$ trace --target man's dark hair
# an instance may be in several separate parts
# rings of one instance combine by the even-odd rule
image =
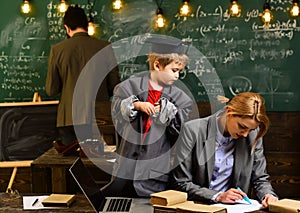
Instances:
[[[68,26],[71,30],[75,30],[77,28],[82,28],[86,30],[87,30],[88,26],[88,20],[84,10],[77,5],[75,6],[69,6],[64,16],[64,24]]]

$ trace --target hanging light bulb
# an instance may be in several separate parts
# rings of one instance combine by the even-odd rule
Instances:
[[[299,6],[299,0],[293,0],[293,4],[290,10],[290,13],[292,17],[296,17],[299,16],[299,11],[300,13]]]
[[[88,25],[88,33],[91,37],[92,36],[95,34],[95,24],[94,26],[93,22],[89,22]]]
[[[188,5],[189,1],[190,0],[183,0],[183,4],[180,9],[180,16],[187,16],[189,15],[191,10],[189,4]]]
[[[23,4],[21,5],[21,9],[22,13],[27,14],[30,12],[31,8],[30,3],[29,5],[29,0],[24,0]]]
[[[165,22],[166,22],[164,17],[163,16],[162,10],[163,9],[159,8],[157,10],[157,14],[156,12],[157,16],[155,22],[157,28],[163,28],[165,26]]]
[[[59,12],[64,13],[65,13],[68,7],[68,6],[65,1],[66,0],[61,0],[60,4],[58,6]]]
[[[264,5],[263,10],[264,10],[262,16],[262,20],[265,24],[269,24],[273,19],[273,14],[272,14],[270,5],[268,1],[266,1]]]
[[[88,29],[88,33],[91,37],[92,36],[95,34],[96,28],[93,22],[93,20],[92,16],[89,16]]]
[[[239,4],[238,6],[237,0],[231,0],[231,4],[230,11],[231,16],[235,16],[239,17],[241,14],[241,8]]]
[[[114,0],[113,5],[113,9],[117,10],[121,9],[123,5],[122,0]]]

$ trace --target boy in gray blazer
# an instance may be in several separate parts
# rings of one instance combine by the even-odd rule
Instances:
[[[114,91],[114,96],[112,106],[112,111],[113,121],[117,132],[120,137],[120,141],[118,149],[118,156],[114,165],[113,176],[111,182],[101,190],[106,194],[112,196],[147,197],[152,193],[167,189],[168,185],[170,166],[171,148],[176,141],[183,124],[188,118],[189,112],[191,111],[192,101],[190,97],[182,90],[172,84],[179,79],[179,72],[183,70],[188,62],[188,57],[183,52],[182,41],[168,38],[150,38],[146,41],[152,43],[152,51],[148,56],[148,60],[150,71],[145,74],[130,78],[117,85]]]

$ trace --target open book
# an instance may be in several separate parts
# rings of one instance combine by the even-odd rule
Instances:
[[[152,194],[151,193],[151,197],[150,201],[154,208],[154,213],[163,213],[161,212],[170,213],[195,213],[199,212],[204,213],[227,213],[227,209],[223,207],[215,206],[208,205],[195,203],[192,201],[187,201],[187,193],[174,190],[169,190],[160,192]]]

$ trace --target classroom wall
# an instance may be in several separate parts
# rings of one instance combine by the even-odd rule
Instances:
[[[296,198],[300,199],[300,142],[299,144],[300,130],[299,124],[300,116],[300,112],[269,112],[268,114],[270,121],[270,127],[267,133],[264,137],[265,157],[266,155],[268,173],[270,174],[270,179],[273,186],[276,192],[281,198],[288,197]]]

